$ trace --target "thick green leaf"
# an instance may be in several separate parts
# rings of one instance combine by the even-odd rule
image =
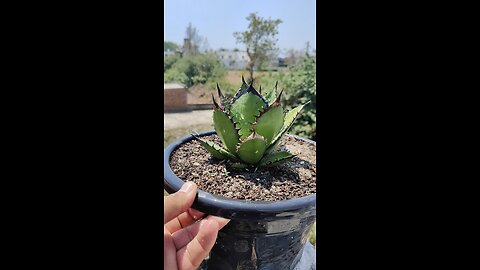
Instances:
[[[278,81],[277,81],[273,90],[272,91],[265,94],[265,98],[268,102],[269,105],[273,104],[275,101],[277,97],[277,89]]]
[[[240,141],[244,140],[246,138],[252,134],[253,130],[251,127],[245,126],[238,126],[237,124],[237,128],[239,128],[239,129],[238,133],[240,137],[239,138]]]
[[[249,87],[249,86],[245,81],[243,75],[242,76],[242,84],[240,88],[239,88],[237,92],[234,96],[234,100],[238,98],[246,92],[246,91]]]
[[[284,115],[283,110],[280,106],[276,106],[270,108],[264,113],[260,116],[255,127],[256,132],[264,137],[268,146],[270,144],[274,138],[279,132],[283,126],[284,120]]]
[[[240,139],[241,141],[248,137],[253,131],[252,126],[256,119],[264,108],[265,104],[260,97],[250,92],[247,92],[234,102],[231,107],[231,114],[236,125],[236,127],[239,131]]]
[[[278,144],[285,133],[290,129],[294,122],[297,117],[305,105],[306,105],[310,102],[306,102],[308,103],[298,106],[287,113],[284,119],[284,123],[280,133],[278,133],[272,141],[267,150],[267,152],[271,152],[272,149]]]
[[[213,94],[211,94],[214,107],[212,108],[215,109],[219,110],[221,109],[217,102],[216,102],[215,98]]]
[[[264,153],[266,149],[266,144],[265,140],[259,137],[252,137],[254,138],[249,138],[240,144],[237,151],[239,158],[243,161],[250,164],[255,164],[259,162],[263,156]]]
[[[213,142],[206,140],[204,140],[192,134],[196,140],[198,140],[202,146],[216,158],[219,159],[226,159],[224,158],[236,160],[237,158],[226,150],[221,147]]]
[[[239,142],[239,136],[232,121],[230,119],[225,113],[219,110],[214,110],[213,117],[214,127],[217,133],[224,145],[229,151],[231,153],[236,153],[236,147]]]
[[[274,167],[282,164],[291,158],[290,156],[289,158],[287,158],[279,160],[276,161],[266,165],[263,167]]]
[[[217,82],[217,89],[218,95],[224,111],[227,113],[229,112],[230,108],[230,102],[229,104],[228,98],[225,97],[221,91],[219,86]]]
[[[287,151],[279,151],[281,152],[276,152],[263,157],[258,166],[265,167],[275,166],[293,157],[294,155]]]

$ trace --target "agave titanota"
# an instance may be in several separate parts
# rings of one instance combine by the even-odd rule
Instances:
[[[229,99],[224,96],[217,83],[219,102],[217,102],[212,94],[214,108],[213,115],[214,127],[224,146],[220,146],[210,141],[205,140],[195,135],[194,136],[215,158],[232,160],[236,168],[247,167],[251,165],[258,167],[268,167],[277,165],[281,162],[293,157],[291,153],[287,151],[278,151],[278,145],[282,137],[289,130],[297,116],[306,104],[298,106],[285,114],[280,101],[283,90],[277,94],[277,83],[272,91],[263,96],[253,87],[253,82],[249,85],[247,85],[242,75],[242,85],[235,95]]]

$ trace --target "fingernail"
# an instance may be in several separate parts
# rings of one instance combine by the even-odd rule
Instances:
[[[182,192],[188,193],[188,192],[192,190],[193,186],[193,182],[188,182],[186,183],[185,183],[179,191]]]

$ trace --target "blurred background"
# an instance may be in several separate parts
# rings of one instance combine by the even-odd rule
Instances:
[[[278,80],[278,91],[284,88],[282,103],[287,110],[310,101],[289,132],[311,139],[316,141],[316,0],[264,0],[260,1],[248,0],[208,0],[204,1],[192,0],[164,0],[164,148],[174,141],[195,131],[213,130],[211,93],[216,93],[217,82],[225,95],[232,96],[242,84],[241,75],[248,83],[253,79],[257,91],[261,86],[263,94],[272,90]],[[316,246],[315,226],[309,240]]]

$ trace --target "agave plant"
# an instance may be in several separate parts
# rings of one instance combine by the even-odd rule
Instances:
[[[295,119],[306,104],[298,106],[285,114],[280,101],[283,90],[277,95],[277,82],[273,90],[263,96],[261,94],[261,85],[259,92],[253,87],[253,82],[248,86],[242,75],[242,85],[235,95],[231,99],[224,97],[217,83],[219,102],[218,104],[212,93],[212,98],[214,107],[213,116],[214,127],[216,132],[223,144],[221,146],[192,134],[201,144],[207,150],[217,159],[229,159],[234,162],[233,166],[239,168],[243,168],[251,166],[260,167],[267,167],[274,166],[295,156],[287,151],[280,151],[278,146],[281,139],[291,127]]]

